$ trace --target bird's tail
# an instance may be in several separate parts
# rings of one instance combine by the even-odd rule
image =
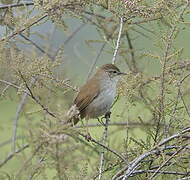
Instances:
[[[66,124],[76,125],[79,121],[81,119],[80,116],[80,111],[79,111],[77,106],[76,105],[72,105],[74,106],[70,106],[72,107],[68,110],[67,115],[67,119],[65,123]]]

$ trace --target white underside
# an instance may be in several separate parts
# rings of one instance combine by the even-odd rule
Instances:
[[[86,110],[88,115],[87,119],[88,118],[96,118],[100,116],[104,115],[108,112],[109,112],[114,101],[114,99],[116,95],[116,87],[118,79],[111,80],[111,78],[110,81],[105,82],[107,83],[103,83],[104,85],[102,86],[101,93],[94,99],[92,103],[91,102]]]

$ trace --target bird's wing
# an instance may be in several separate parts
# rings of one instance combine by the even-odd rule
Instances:
[[[79,92],[77,96],[74,101],[74,102],[78,108],[81,113],[85,110],[85,109],[99,94],[99,89],[100,89],[98,85],[96,84],[98,83],[93,83],[92,79],[91,81],[88,81],[85,85],[81,87]]]

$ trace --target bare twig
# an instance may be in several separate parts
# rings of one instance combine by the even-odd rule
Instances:
[[[1,80],[0,78],[0,82],[8,85],[13,87],[17,89],[20,89],[20,87],[13,83],[5,80]],[[23,90],[23,92],[29,94],[27,95],[31,95],[27,92],[29,91]]]
[[[4,96],[6,91],[9,89],[10,85],[6,85],[6,86],[2,91],[0,95],[0,96]]]
[[[107,139],[108,135],[108,126],[110,119],[109,120],[110,116],[109,118],[110,115],[106,115],[105,118],[106,118],[105,127],[103,134],[102,140],[102,144],[106,144]],[[104,157],[105,149],[102,149],[102,151],[100,157],[99,173],[98,180],[101,180],[102,178],[102,173],[104,169]]]
[[[0,9],[7,9],[15,7],[27,6],[31,6],[35,4],[32,2],[26,2],[24,3],[20,3],[10,4],[4,5],[0,5]]]
[[[91,66],[88,73],[87,78],[88,80],[90,76],[99,58],[104,48],[105,48],[106,42],[104,43],[103,44],[98,53]]]
[[[186,111],[187,114],[190,118],[190,113],[187,105],[184,98],[183,97],[182,93],[179,87],[179,95],[182,101]]]
[[[149,127],[153,127],[154,125],[153,123],[149,123],[135,122],[135,119],[133,123],[133,121],[127,122],[115,122],[111,123],[111,122],[107,125],[110,126],[122,126],[123,128],[130,127],[130,128],[133,127],[138,127],[138,126],[140,127],[145,126]],[[82,125],[78,125],[74,126],[77,128],[90,127],[102,127],[102,124],[98,123],[93,123],[95,124]],[[164,126],[164,124],[161,124],[161,126]]]
[[[114,176],[112,179],[113,180],[118,180],[123,179],[121,180],[126,180],[131,176],[134,174],[135,174],[135,170],[139,167],[141,162],[143,162],[144,159],[152,155],[159,154],[161,154],[159,153],[167,150],[172,149],[173,149],[173,146],[165,146],[167,147],[163,147],[158,149],[154,149],[147,152],[143,154],[136,158],[126,166],[122,169],[116,174]],[[181,147],[180,146],[180,150],[182,148],[182,149],[186,147],[183,146]],[[177,152],[173,153],[174,154]],[[124,173],[125,175],[122,174]]]
[[[56,169],[58,177],[59,180],[62,180],[61,167],[61,166],[60,162],[61,164],[60,159],[60,146],[59,145],[61,144],[57,143],[56,143],[55,147],[56,145],[55,159],[56,157]]]
[[[189,180],[190,178],[190,176],[187,176],[182,178],[176,179],[179,180]]]
[[[183,9],[179,14],[176,19],[176,23],[171,26],[171,30],[168,33],[166,40],[167,40],[164,55],[163,53],[162,64],[162,70],[160,82],[160,96],[159,111],[156,128],[155,139],[154,137],[155,144],[156,142],[159,134],[160,128],[160,124],[161,122],[165,123],[165,85],[166,77],[165,79],[166,73],[167,64],[168,60],[169,52],[172,46],[173,40],[174,40],[173,38],[177,29],[178,22],[179,22],[185,12],[185,11],[188,7],[190,2],[188,0],[187,2]],[[168,130],[168,126],[166,125],[164,129],[165,135]]]
[[[20,75],[26,86],[26,87],[28,90],[32,99],[38,104],[42,107],[42,109],[46,112],[51,116],[55,118],[57,118],[56,115],[49,111],[47,107],[46,107],[42,104],[41,103],[34,95],[31,89],[28,85],[24,77],[21,72],[22,71],[18,71]]]
[[[64,80],[59,79],[52,76],[44,75],[39,75],[45,77],[51,80],[56,82],[57,83],[63,84],[64,86],[69,88],[76,92],[78,92],[78,87],[74,86],[73,86],[69,84],[68,83],[69,80],[68,79]]]
[[[120,20],[120,26],[117,40],[115,49],[114,54],[112,60],[112,64],[115,64],[116,58],[119,48],[121,37],[123,26],[123,17],[121,17]]]
[[[176,29],[176,26],[173,26],[168,36],[167,41],[166,49],[163,57],[162,67],[162,71],[160,81],[160,96],[159,111],[156,127],[156,131],[154,140],[155,144],[159,135],[160,129],[160,123],[163,122],[165,123],[165,115],[164,117],[165,109],[164,111],[165,105],[164,106],[165,100],[165,75],[167,64],[167,59],[173,40],[172,38]]]
[[[176,138],[180,137],[184,134],[188,132],[190,132],[190,127],[183,129],[182,131],[167,138],[161,141],[156,147],[161,146]]]
[[[21,33],[18,34],[24,39],[29,42],[37,49],[44,54],[46,54],[52,61],[53,59],[53,57],[47,52],[43,49],[37,44],[33,41]],[[9,26],[8,26],[12,31],[13,29],[13,28]]]
[[[38,23],[42,20],[46,18],[48,15],[46,14],[44,15],[43,15],[38,19],[30,24],[26,27],[24,27],[19,30],[14,31],[14,32],[6,37],[4,37],[1,39],[0,40],[1,41],[3,41],[8,40],[21,33],[32,26]]]
[[[190,114],[187,106],[184,100],[183,96],[181,92],[181,86],[182,84],[185,80],[187,78],[190,76],[190,73],[189,73],[183,77],[177,84],[177,93],[176,100],[173,111],[172,110],[172,115],[169,121],[168,126],[166,130],[169,131],[170,126],[171,127],[173,120],[173,118],[176,112],[178,103],[179,101],[179,99],[180,97],[183,103],[187,113],[190,118]]]
[[[21,167],[15,175],[13,179],[16,180],[17,180],[23,170],[25,170],[25,167],[27,167],[27,165],[39,151],[43,145],[44,144],[39,144],[34,150],[34,151],[23,163],[22,161]]]
[[[3,160],[0,164],[0,168],[4,165],[10,160],[17,154],[21,152],[30,146],[28,145],[30,144],[27,144],[25,145],[19,149],[15,150],[15,151],[10,153],[7,157],[7,158]]]
[[[186,175],[190,173],[186,172],[188,173],[184,172],[169,171],[160,171],[159,169],[158,173],[161,174],[165,174],[180,175]],[[134,172],[131,176],[138,174],[149,173],[155,173],[156,170],[138,170]]]
[[[87,24],[81,23],[83,24],[79,25],[80,26],[76,28],[67,38],[63,43],[63,45],[64,45],[68,44],[77,33]],[[61,48],[58,48],[55,53],[53,57],[54,59],[56,57],[58,53]]]
[[[0,143],[0,148],[11,143],[12,143],[12,138],[9,139]],[[19,139],[23,139],[21,140],[25,139],[25,136],[17,136],[16,139],[18,140]]]
[[[134,72],[138,72],[138,70],[135,59],[134,50],[130,37],[128,32],[126,32],[126,35],[129,47],[131,56],[131,60],[133,69]]]
[[[159,172],[165,165],[166,164],[172,159],[173,159],[175,155],[176,155],[186,147],[184,146],[183,146],[179,149],[171,156],[164,162],[160,165],[160,166],[153,174],[149,179],[150,180],[151,180],[155,179],[156,175],[156,174],[160,173]]]
[[[105,145],[101,143],[100,143],[91,137],[89,138],[88,136],[81,133],[79,133],[79,135],[85,138],[86,139],[87,139],[92,142],[102,147],[108,151],[114,154],[118,157],[123,161],[126,162],[125,158],[114,150],[112,149],[111,149]]]
[[[124,180],[130,177],[135,171],[139,166],[142,161],[146,158],[152,155],[156,154],[160,154],[160,152],[170,149],[172,149],[175,147],[173,146],[166,146],[166,144],[171,141],[177,138],[183,137],[183,135],[184,134],[188,132],[190,132],[190,127],[188,127],[180,132],[169,137],[163,140],[156,146],[147,152],[146,152],[143,154],[142,154],[136,158],[127,165],[117,173],[114,175],[113,180],[120,179],[121,175],[123,180]],[[122,175],[125,171],[125,175],[124,176]],[[160,147],[164,145],[165,145],[164,147]],[[184,148],[185,148],[185,146],[181,146]],[[184,136],[185,139],[187,137],[185,136]]]
[[[24,106],[27,99],[28,94],[25,92],[24,92],[21,98],[21,100],[17,108],[15,118],[13,122],[13,128],[12,143],[12,152],[15,152],[16,148],[16,142],[17,130],[18,122],[20,115],[21,112]],[[29,87],[30,87],[34,84],[36,80],[33,78],[30,83]]]

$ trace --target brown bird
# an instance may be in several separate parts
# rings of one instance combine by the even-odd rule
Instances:
[[[117,83],[121,76],[122,75],[126,75],[126,73],[120,72],[119,68],[112,64],[105,64],[98,69],[94,76],[87,81],[80,89],[74,101],[73,105],[70,109],[67,114],[69,118],[68,122],[73,123],[73,125],[77,124],[79,120],[84,118],[88,120],[88,119],[93,118],[97,118],[109,112],[114,101],[114,100],[116,93],[116,89]]]

